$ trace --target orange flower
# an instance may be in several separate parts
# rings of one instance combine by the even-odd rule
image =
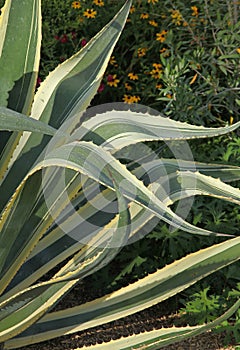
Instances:
[[[199,14],[199,11],[197,7],[196,6],[192,6],[191,8],[193,12],[192,11],[192,16],[196,16],[196,18]]]
[[[117,66],[117,63],[116,65],[117,61],[115,60],[115,56],[111,56],[109,63],[111,65]]]
[[[81,8],[81,6],[80,1],[73,1],[72,4],[72,8],[77,9]]]
[[[140,15],[140,19],[148,19],[149,18],[149,14],[145,13],[143,13]]]
[[[150,71],[150,75],[151,73],[152,78],[156,79],[160,79],[161,77],[161,75],[162,71],[161,71],[154,69]]]
[[[153,63],[152,65],[155,69],[156,70],[160,71],[162,67],[162,64],[158,63]]]
[[[154,20],[150,20],[148,23],[153,26],[156,27],[158,26],[158,23]]]
[[[150,3],[154,4],[158,2],[158,0],[148,0],[148,3]]]
[[[163,47],[163,48],[158,51],[162,54],[163,57],[168,57],[170,54],[169,50],[165,47]]]
[[[174,23],[176,25],[181,25],[182,19],[183,21],[182,16],[179,10],[171,10],[172,14],[171,15],[172,19],[172,23]]]
[[[131,14],[135,12],[136,10],[135,6],[133,5],[132,5],[129,11],[130,13]]]
[[[167,32],[166,30],[162,30],[160,33],[156,33],[156,40],[161,42],[161,43],[165,41],[166,40],[166,36]]]
[[[133,96],[125,94],[124,95],[123,100],[124,102],[129,104],[133,103],[137,103],[140,99],[140,97],[138,96],[133,95],[135,96]]]
[[[104,1],[102,0],[93,0],[93,4],[94,4],[100,7],[103,6],[104,6]]]
[[[121,80],[117,79],[117,75],[115,74],[111,75],[111,74],[107,76],[107,85],[111,87],[117,87],[117,86],[120,81]]]
[[[146,55],[147,49],[148,48],[138,48],[137,52],[138,56],[138,57],[142,57]]]
[[[128,76],[130,79],[131,80],[138,80],[139,79],[137,74],[135,74],[131,72],[128,74]]]
[[[158,83],[157,85],[156,83],[156,89],[160,90],[162,88],[162,84]]]
[[[128,83],[123,84],[125,85],[125,89],[129,91],[133,89],[132,88]]]
[[[92,9],[86,9],[83,14],[84,17],[91,18],[95,18],[97,13],[98,12]]]

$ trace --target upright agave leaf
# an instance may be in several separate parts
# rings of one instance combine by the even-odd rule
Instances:
[[[38,73],[40,58],[41,30],[41,0],[32,0],[20,1],[6,0],[0,19],[0,99],[0,106],[4,106],[29,116],[33,100]],[[22,134],[21,132],[15,132],[11,133],[5,132],[0,132],[0,152],[1,156],[0,163],[0,180],[7,170],[13,152],[17,145]]]
[[[35,0],[17,1],[11,0],[6,0],[0,19],[0,77],[1,81],[0,88],[0,106],[4,106],[27,115],[29,115],[34,95],[39,66],[40,56],[41,32],[41,0]]]
[[[58,129],[65,120],[74,116],[79,112],[84,111],[90,103],[97,91],[111,55],[123,28],[131,5],[131,0],[128,0],[119,12],[90,42],[71,58],[60,65],[53,71],[41,85],[35,97],[31,112],[32,117],[40,120]],[[24,177],[32,166],[47,144],[50,139],[45,136],[32,136],[28,134],[24,134],[11,162],[12,167],[12,171],[8,173],[3,183],[2,199],[0,205],[0,209],[3,209],[9,199],[9,194],[13,194],[18,184]],[[71,128],[74,129],[75,125],[79,123],[79,116],[75,119],[71,119]],[[65,140],[63,136],[62,143]],[[23,168],[22,164],[26,165]]]

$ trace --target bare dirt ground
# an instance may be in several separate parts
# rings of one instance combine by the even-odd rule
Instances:
[[[176,314],[174,310],[174,302],[167,301],[150,308],[129,316],[125,318],[71,335],[64,336],[41,343],[28,346],[21,348],[21,350],[62,350],[60,349],[76,350],[84,346],[105,342],[132,334],[136,334],[144,331],[163,327],[180,326],[179,321],[179,315]],[[213,332],[207,332],[198,336],[161,348],[163,350],[231,350],[235,349],[234,342],[224,347],[224,334],[217,334]],[[88,294],[84,296],[82,287],[78,287],[70,292],[56,309],[74,306],[79,303],[79,295],[82,295],[81,302],[88,301],[93,297]]]

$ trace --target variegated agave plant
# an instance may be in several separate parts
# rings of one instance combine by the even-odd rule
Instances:
[[[240,237],[228,237],[224,242],[190,255],[128,286],[94,301],[61,311],[50,312],[54,305],[83,278],[99,269],[113,259],[120,249],[138,234],[139,230],[156,217],[176,227],[180,227],[191,234],[212,234],[185,221],[171,210],[170,205],[182,198],[187,198],[196,194],[208,195],[239,204],[240,200],[240,191],[225,182],[240,179],[240,168],[182,161],[180,170],[178,160],[147,157],[133,167],[122,165],[116,156],[117,152],[128,152],[129,146],[144,141],[186,139],[213,136],[230,132],[238,127],[240,123],[220,128],[206,128],[193,126],[136,109],[106,111],[84,118],[84,113],[97,91],[113,49],[123,28],[131,4],[128,0],[111,22],[105,27],[80,51],[53,71],[35,92],[40,54],[41,28],[41,0],[6,0],[1,16],[0,29],[0,108],[1,149],[0,170],[1,174],[0,269],[0,342],[3,348],[11,349],[97,326],[142,310],[166,299],[181,291],[205,276],[239,259]],[[228,312],[214,322],[202,326],[164,329],[156,330],[94,346],[94,348],[125,349],[136,349],[144,345],[144,349],[158,349],[162,346],[199,333],[213,327],[233,313],[240,306],[238,301]],[[106,210],[108,206],[117,207],[117,211]],[[166,178],[170,190],[165,191]]]

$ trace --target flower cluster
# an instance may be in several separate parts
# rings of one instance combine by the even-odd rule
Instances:
[[[207,6],[207,1],[205,4],[181,0],[161,2],[157,0],[134,0],[126,25],[112,56],[95,99],[96,104],[115,101],[123,101],[127,103],[140,103],[164,109],[169,115],[180,118],[183,109],[193,123],[198,123],[205,114],[210,121],[221,114],[222,99],[224,94],[218,84],[223,83],[227,86],[235,86],[236,82],[233,77],[239,75],[239,69],[235,63],[239,59],[240,51],[238,38],[240,34],[238,29],[233,29],[233,13],[226,14],[226,8],[220,5],[220,0],[215,1],[218,5]],[[112,17],[112,11],[108,8],[115,6],[114,13],[119,8],[118,3],[111,0],[84,0],[67,2],[60,0],[62,17],[58,15],[52,20],[55,24],[53,28],[50,49],[44,51],[43,56],[47,58],[47,63],[42,60],[42,77],[48,73],[50,61],[55,65],[63,61],[86,44]],[[239,102],[238,90],[232,91],[228,88],[226,95],[226,101],[231,101],[231,114],[239,110]],[[221,21],[220,25],[225,31],[213,30],[213,24],[216,19],[216,9],[223,14]],[[218,58],[222,55],[230,58],[220,60],[218,65]],[[206,86],[206,91],[199,90],[201,86]],[[227,31],[232,35],[222,35]],[[218,95],[221,101],[216,102]]]

